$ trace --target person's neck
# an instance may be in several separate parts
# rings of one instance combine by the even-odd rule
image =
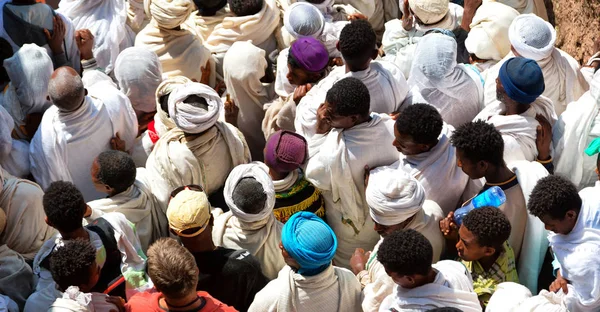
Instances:
[[[80,238],[85,240],[89,240],[90,239],[89,234],[85,229],[84,227],[80,227],[80,228],[74,231],[68,233],[62,232],[60,232],[61,236],[62,236],[63,240],[70,240]]]
[[[346,65],[346,73],[351,72],[357,72],[367,70],[370,66],[370,62],[369,62],[362,66],[351,67],[348,65]]]
[[[423,277],[419,279],[415,284],[416,284],[414,288],[429,284],[433,283],[434,282],[437,275],[437,272],[432,268],[431,267],[427,275],[420,276]]]
[[[353,126],[354,127],[363,123],[369,122],[373,119],[372,118],[369,114],[368,116],[361,116],[356,122]]]
[[[518,115],[522,114],[527,111],[530,107],[530,104],[520,104],[516,102],[511,100],[507,100],[505,104],[506,109],[505,114],[506,116],[511,115]]]
[[[483,269],[483,270],[487,272],[493,265],[499,257],[501,253],[502,252],[497,251],[497,252],[490,256],[484,257],[478,260]]]
[[[201,237],[203,233],[195,237],[180,237],[181,241],[185,248],[189,250],[192,253],[197,253],[213,251],[217,248],[210,237]],[[213,231],[209,232],[210,233]]]
[[[177,311],[175,310],[186,311],[195,310],[203,304],[203,300],[198,300],[199,295],[194,291],[182,298],[178,299],[170,299],[172,298],[167,299],[164,295],[159,301],[159,305],[163,307],[167,308],[168,311]]]
[[[497,167],[490,170],[486,173],[485,178],[487,183],[500,184],[507,181],[516,175],[511,171],[510,171],[506,165],[507,164],[503,164],[501,167]]]
[[[274,181],[282,180],[286,178],[289,174],[289,172],[282,173],[275,171],[271,168],[269,168],[269,174]]]

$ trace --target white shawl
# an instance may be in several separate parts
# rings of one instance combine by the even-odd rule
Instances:
[[[531,13],[535,14],[545,20],[549,20],[548,19],[547,11],[545,5],[544,0],[495,0],[498,2],[509,6],[517,10],[521,14],[527,14]]]
[[[453,127],[445,124],[437,143],[430,151],[420,154],[407,156],[400,153],[400,161],[392,165],[407,172],[417,179],[423,186],[425,190],[426,199],[431,200],[439,204],[446,216],[450,211],[454,211],[459,204],[462,195],[470,179],[457,165],[456,150],[450,143],[450,138],[453,131]]]
[[[324,271],[314,276],[305,276],[295,273],[287,264],[279,273],[277,279],[273,280],[262,290],[256,294],[255,299],[248,311],[253,312],[311,312],[315,311],[328,312],[362,312],[360,305],[362,298],[360,284],[349,270],[331,265]]]
[[[43,193],[42,189],[36,184],[28,180],[16,178],[12,176],[0,167],[0,182],[2,182],[0,189],[0,206],[4,211],[7,217],[7,226],[0,238],[0,243],[5,244],[11,249],[21,254],[24,258],[29,260],[33,258],[45,241],[54,235],[55,230],[46,224],[42,201]]]
[[[511,44],[508,37],[508,30],[512,22],[520,13],[512,8],[499,2],[484,2],[477,10],[470,25],[470,30],[468,36],[465,41],[465,46],[469,53],[474,54],[481,60],[492,60],[499,61],[503,59],[510,51]]]
[[[218,10],[214,16],[205,16],[199,15],[199,11],[194,11],[190,17],[190,20],[195,27],[195,29],[202,42],[206,42],[213,31],[217,26],[222,24],[223,20],[226,18],[234,17],[230,10],[228,5],[227,5],[219,11]]]
[[[556,173],[567,177],[580,189],[593,185],[597,179],[597,175],[593,172],[596,168],[596,157],[591,157],[584,155],[584,151],[592,140],[600,134],[594,131],[598,126],[597,120],[600,112],[600,72],[597,72],[590,84],[590,90],[587,92],[578,100],[569,104],[566,110],[559,118],[553,129],[554,164]]]
[[[31,294],[35,288],[33,281],[33,274],[30,266],[25,261],[21,255],[14,251],[4,244],[5,245],[0,245],[0,294],[6,295],[9,297],[22,308],[24,307],[26,300]]]
[[[370,112],[386,114],[403,110],[403,103],[408,93],[408,85],[404,76],[395,65],[385,61],[373,61],[367,70],[355,72],[347,72],[344,66],[334,68],[330,73],[308,92],[298,105],[295,122],[295,128],[298,133],[308,138],[312,137],[315,133],[316,129],[316,115],[318,107],[325,102],[327,93],[336,82],[347,77],[353,77],[359,79],[366,85],[369,90],[370,96]]]
[[[235,42],[225,55],[223,62],[224,79],[228,92],[238,108],[239,108],[238,125],[239,130],[243,133],[248,143],[253,159],[259,160],[263,158],[263,150],[266,143],[262,131],[262,121],[264,117],[265,109],[264,105],[276,98],[272,84],[264,84],[259,80],[265,76],[267,68],[267,61],[265,57],[265,51],[255,46],[249,42]]]
[[[134,224],[143,250],[147,251],[148,247],[155,241],[160,238],[169,236],[168,225],[168,221],[165,214],[166,208],[162,206],[153,193],[150,187],[151,182],[146,169],[137,167],[136,180],[132,186],[123,192],[111,197],[95,200],[88,203],[92,210],[92,215],[86,220],[90,222],[110,212],[119,212],[125,215],[128,220]]]
[[[455,127],[471,121],[479,112],[483,102],[483,80],[475,68],[465,65],[458,65],[456,61],[457,49],[457,43],[455,39],[443,34],[431,34],[422,38],[419,42],[415,55],[408,84],[411,89],[405,104],[423,103],[432,105],[439,111],[445,122]]]
[[[137,118],[128,98],[118,90],[112,82],[102,81],[90,86],[86,86],[88,93],[83,104],[75,111],[67,113],[60,112],[56,106],[50,107],[44,115],[39,128],[31,142],[30,151],[31,171],[36,181],[45,189],[54,181],[62,180],[69,181],[74,181],[74,175],[89,175],[88,172],[70,172],[68,155],[69,151],[69,144],[83,140],[89,140],[97,145],[96,149],[101,146],[108,146],[111,138],[116,137],[117,133],[126,143],[126,151],[132,148],[138,133]],[[104,123],[109,120],[97,117],[108,113],[110,123],[101,125],[110,128],[111,137],[99,137],[97,133],[87,131],[99,126],[98,123]],[[81,157],[89,157],[89,164],[87,168],[91,168],[91,163],[97,154],[92,155],[87,151],[88,156],[84,153]],[[88,184],[92,184],[91,179]]]
[[[481,312],[481,307],[477,295],[473,290],[472,279],[470,274],[462,264],[455,261],[445,260],[432,265],[437,272],[434,282],[412,289],[405,289],[396,285],[395,293],[387,297],[381,305],[380,311],[386,311],[391,308],[401,311],[409,310],[410,311],[415,310],[419,311],[432,309],[440,307],[453,307],[465,312]]]
[[[122,0],[68,0],[66,1],[60,1],[58,12],[63,14],[72,20],[75,29],[89,29],[94,36],[94,44],[93,53],[99,67],[104,69],[104,73],[110,73],[114,68],[118,54],[124,49],[133,46],[135,35],[126,23],[127,17],[126,1]]]
[[[23,140],[12,139],[12,135],[15,123],[13,119],[3,106],[0,105],[0,166],[13,175],[19,177],[24,178],[30,175],[29,150],[29,143]]]
[[[255,45],[260,45],[271,38],[276,29],[279,27],[280,21],[279,11],[274,0],[265,0],[263,7],[258,13],[248,16],[225,16],[220,24],[214,27],[213,31],[208,37],[205,42],[206,47],[213,53],[225,53],[232,47],[235,42],[246,41],[250,41]],[[269,53],[273,51],[265,51]]]
[[[240,220],[229,211],[215,218],[213,230],[212,234],[215,245],[227,248],[238,249],[246,249],[260,261],[262,270],[265,276],[269,279],[275,279],[279,271],[286,265],[279,249],[283,224],[276,220],[273,214],[262,220],[248,223]]]

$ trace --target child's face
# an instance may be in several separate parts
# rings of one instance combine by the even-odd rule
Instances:
[[[89,292],[97,283],[99,279],[101,271],[101,267],[95,262],[89,267],[90,273],[89,273],[90,278],[89,283],[83,287],[82,287],[81,291],[85,292]],[[85,288],[87,289],[82,289]]]
[[[487,256],[493,255],[495,252],[494,248],[481,246],[477,241],[477,239],[474,234],[470,231],[463,225],[459,229],[459,240],[456,246],[458,252],[458,256],[462,259],[466,261],[477,261]]]

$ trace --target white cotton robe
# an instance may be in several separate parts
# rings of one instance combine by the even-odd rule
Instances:
[[[395,122],[389,116],[372,113],[371,120],[357,125],[348,129],[333,129],[326,135],[317,134],[308,141],[310,157],[306,169],[306,179],[321,191],[327,208],[326,219],[338,238],[338,247],[334,261],[335,266],[349,267],[349,260],[355,249],[372,250],[379,238],[378,234],[373,230],[373,222],[369,215],[369,209],[365,199],[364,168],[366,164],[371,168],[390,165],[398,159],[398,151],[390,144],[394,139],[393,130]],[[373,142],[375,137],[379,142]]]

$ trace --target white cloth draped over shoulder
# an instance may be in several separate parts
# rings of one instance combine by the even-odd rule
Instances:
[[[521,114],[517,115],[504,115],[506,109],[503,103],[496,101],[485,107],[475,118],[475,120],[481,120],[493,125],[501,134],[505,143],[504,152],[504,158],[507,163],[516,160],[520,160],[535,161],[538,154],[536,142],[537,133],[536,130],[539,123],[535,118],[537,114],[544,116],[553,126],[557,119],[553,104],[549,99],[542,95],[533,102],[528,110]]]
[[[93,53],[99,67],[103,69],[108,74],[114,69],[116,60],[120,52],[134,44],[135,34],[126,23],[127,19],[127,2],[120,0],[68,0],[66,1],[60,1],[57,12],[61,13],[70,18],[74,25],[75,29],[89,29],[94,36],[94,44]]]
[[[410,72],[415,54],[417,44],[427,31],[434,28],[441,28],[453,31],[459,27],[463,14],[463,8],[457,4],[449,3],[449,11],[443,19],[435,24],[429,25],[424,25],[420,24],[414,20],[413,27],[410,31],[406,31],[402,25],[402,21],[398,19],[394,19],[385,23],[385,31],[382,40],[382,48],[386,55],[383,59],[395,63],[406,77],[410,79]],[[399,9],[403,10],[403,4]]]
[[[311,311],[334,312],[340,311],[357,312],[362,311],[360,305],[362,297],[360,284],[351,271],[331,265],[324,271],[314,276],[305,276],[295,273],[287,264],[279,273],[277,278],[256,294],[254,301],[248,311],[253,312],[284,312],[291,311],[304,312]]]
[[[85,73],[83,80],[88,93],[82,105],[74,111],[68,113],[60,112],[56,106],[50,107],[44,115],[39,128],[31,142],[30,149],[31,171],[35,179],[43,189],[47,188],[51,182],[61,180],[72,182],[78,186],[87,201],[103,197],[95,188],[89,176],[89,171],[95,157],[103,151],[110,149],[110,140],[117,135],[126,142],[126,151],[132,148],[138,133],[138,125],[135,113],[128,98],[118,90],[116,86],[109,80],[98,80],[92,85],[86,85]],[[92,71],[90,75],[108,78],[98,71]]]
[[[555,30],[549,23],[541,21],[538,17],[529,14],[519,16],[514,19],[509,29],[509,39],[514,50],[521,56],[535,60],[542,70],[546,87],[543,95],[551,100],[558,116],[565,110],[568,104],[580,98],[589,88],[587,81],[579,69],[579,63],[571,56],[559,49],[554,47],[556,36]],[[485,85],[485,105],[487,106],[496,102],[496,80],[500,69],[504,62],[516,55],[511,51],[504,59],[488,70]],[[546,31],[550,38],[546,46],[539,48],[527,45],[527,40],[541,40],[535,32],[529,30],[534,22],[537,31]]]
[[[457,56],[457,43],[455,39],[443,34],[431,34],[424,37],[419,41],[412,66],[410,77],[408,81],[410,91],[405,104],[423,103],[432,105],[439,111],[445,122],[455,127],[471,121],[479,112],[483,104],[483,80],[475,68],[464,64],[458,65],[456,60]]]
[[[432,265],[437,274],[434,282],[412,289],[405,289],[399,286],[396,286],[394,293],[386,298],[381,306],[380,311],[387,311],[392,308],[401,311],[424,311],[440,307],[453,307],[465,312],[481,312],[481,307],[477,295],[473,290],[472,279],[470,274],[462,264],[455,261],[445,260]]]
[[[151,187],[150,177],[145,168],[137,168],[136,179],[133,185],[123,192],[111,197],[95,200],[88,203],[92,210],[92,215],[86,220],[90,222],[109,212],[119,212],[125,215],[126,218],[135,225],[137,235],[138,235],[143,251],[147,251],[149,246],[155,241],[160,238],[169,236],[168,221],[165,214],[166,208],[162,206],[153,193]]]
[[[262,130],[262,121],[266,110],[265,105],[274,100],[277,96],[274,91],[273,84],[265,84],[259,80],[264,77],[268,68],[265,51],[248,42],[235,42],[224,56],[223,64],[224,80],[228,91],[239,110],[237,125],[240,131],[244,134],[254,160],[261,160],[263,157],[263,149],[266,143]]]
[[[52,60],[46,51],[34,44],[25,44],[22,48],[15,52],[13,56],[5,60],[3,64],[10,79],[8,86],[0,98],[0,103],[8,112],[13,117],[16,134],[19,139],[30,139],[33,133],[25,134],[20,127],[25,125],[26,119],[29,114],[38,113],[43,113],[51,103],[47,102],[48,88],[48,84],[51,76],[54,70]]]
[[[0,244],[5,244],[11,249],[22,255],[26,259],[32,259],[45,241],[54,235],[55,230],[46,224],[42,201],[43,193],[42,189],[36,184],[28,180],[16,178],[12,176],[0,167],[0,206],[4,211],[7,217],[7,225],[2,234]]]
[[[513,8],[498,2],[484,1],[477,10],[470,25],[470,30],[468,36],[465,41],[465,46],[469,53],[474,54],[478,58],[484,61],[487,67],[491,66],[504,58],[510,51],[511,45],[508,35],[508,30],[512,22],[520,13]]]
[[[389,165],[397,160],[398,153],[391,143],[394,139],[393,132],[394,122],[389,116],[372,113],[371,120],[360,124],[348,129],[333,129],[326,135],[316,135],[308,140],[309,158],[306,170],[306,179],[321,191],[328,211],[326,215],[328,223],[336,234],[338,241],[338,248],[334,261],[337,266],[348,267],[350,258],[355,248],[361,247],[365,250],[371,250],[378,240],[378,234],[372,230],[373,222],[369,216],[368,206],[365,197],[364,174],[364,166],[367,165],[371,168]],[[380,140],[381,144],[373,144],[373,138]]]
[[[0,105],[0,166],[14,176],[22,178],[28,177],[30,173],[29,150],[29,144],[23,140],[12,139],[12,135],[14,128],[14,123],[13,119],[3,106]]]
[[[63,42],[65,55],[68,63],[75,71],[79,72],[81,68],[80,52],[75,40],[75,34],[76,28],[73,23],[69,18],[58,12],[55,12],[57,16],[61,18],[64,23],[65,29],[65,34]],[[32,7],[27,16],[26,21],[36,26],[40,27],[44,27],[44,25],[39,25],[45,23],[49,26],[48,29],[52,30],[52,20],[40,21],[39,18],[43,18],[44,14],[36,14],[39,13],[36,9]],[[0,37],[8,41],[12,47],[12,48],[15,53],[21,48],[11,39],[9,34],[6,31],[4,27],[3,14],[0,14]],[[3,9],[4,5],[12,1],[9,0],[0,0],[0,9]],[[53,54],[50,48],[47,44],[43,46],[49,56]],[[37,5],[44,5],[42,4],[34,4]]]
[[[161,61],[164,76],[168,77],[181,76],[201,81],[202,77],[202,69],[208,63],[211,68],[210,84],[214,86],[214,62],[209,51],[199,39],[194,28],[185,22],[192,12],[194,5],[191,0],[179,0],[175,1],[159,0],[152,0],[149,10],[152,16],[150,23],[139,32],[135,40],[135,46],[145,48],[156,53]],[[177,25],[181,28],[176,29]]]
[[[275,0],[265,0],[263,7],[258,13],[248,16],[225,16],[220,24],[216,25],[208,37],[205,42],[206,47],[213,53],[225,53],[232,47],[235,42],[244,41],[250,41],[255,45],[267,50],[266,53],[272,52],[276,47],[275,37],[273,35],[276,29],[278,29],[280,24],[280,12],[277,7]]]
[[[403,110],[403,103],[407,96],[409,88],[404,76],[395,65],[385,61],[373,61],[367,69],[363,71],[353,72],[346,72],[346,68],[342,66],[334,68],[329,74],[310,90],[297,106],[295,124],[296,131],[307,138],[307,139],[315,135],[317,118],[316,115],[318,108],[325,101],[327,93],[336,82],[347,77],[353,77],[359,79],[366,85],[369,90],[370,96],[370,111],[376,113],[387,114]]]
[[[418,180],[423,186],[425,190],[426,199],[431,200],[439,204],[445,215],[454,210],[460,205],[461,198],[470,179],[457,165],[456,149],[450,143],[450,138],[454,129],[452,126],[445,124],[439,137],[438,142],[430,151],[415,155],[411,155],[407,156],[400,153],[400,159],[393,166],[405,171]]]
[[[597,158],[585,155],[584,151],[592,140],[600,136],[600,72],[596,72],[593,79],[590,83],[590,90],[576,101],[569,104],[566,111],[561,115],[553,128],[553,139],[555,172],[568,178],[580,189],[591,186],[596,182],[598,178],[595,172]]]
[[[547,10],[545,5],[544,0],[495,0],[498,2],[504,4],[513,8],[521,14],[527,14],[532,13],[547,21],[548,19]]]
[[[205,16],[199,15],[198,11],[194,11],[190,17],[190,20],[195,27],[196,32],[203,42],[206,42],[212,33],[215,28],[222,23],[225,18],[234,17],[230,10],[228,5],[216,12],[214,16]]]
[[[115,66],[114,75],[121,91],[130,99],[132,106],[136,112],[151,113],[156,111],[155,98],[155,94],[158,87],[162,80],[162,66],[156,53],[140,47],[131,47],[122,51],[116,59]]]

